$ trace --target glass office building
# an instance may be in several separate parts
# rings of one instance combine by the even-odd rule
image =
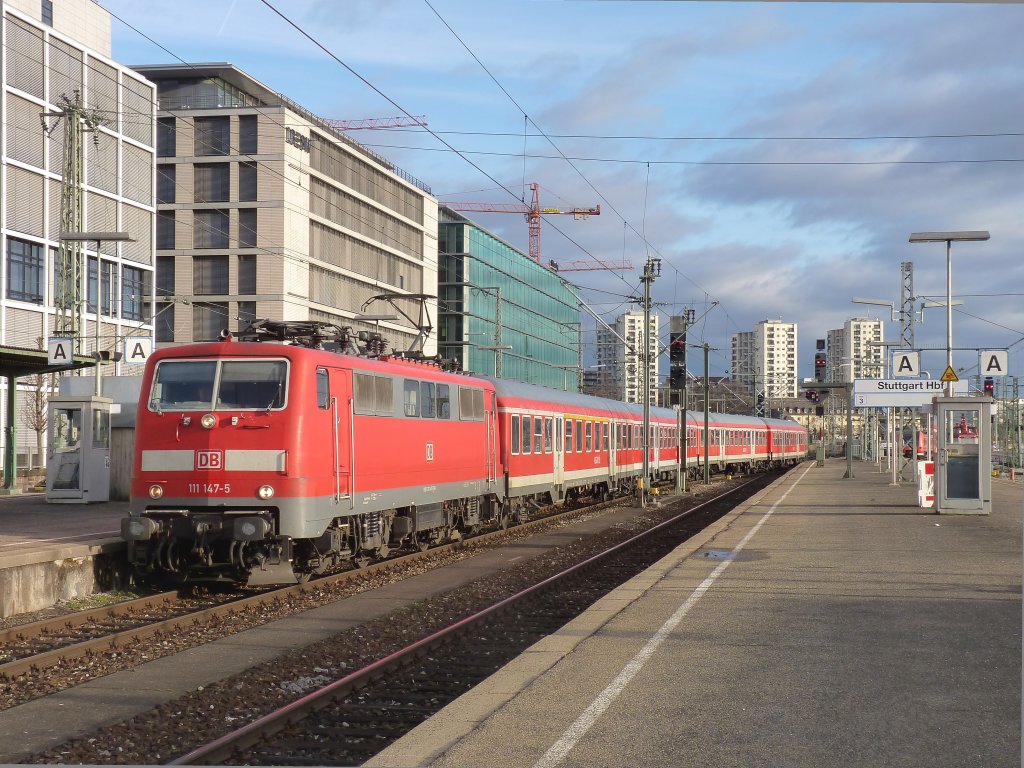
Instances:
[[[563,277],[450,209],[442,208],[439,215],[438,348],[441,356],[458,360],[464,370],[571,391],[578,391],[581,373],[580,303]]]

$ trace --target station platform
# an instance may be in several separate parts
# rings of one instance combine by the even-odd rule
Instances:
[[[0,620],[18,614],[42,610],[62,601],[86,597],[96,592],[118,587],[123,573],[124,543],[120,538],[120,519],[128,515],[128,501],[85,504],[69,503],[47,503],[44,493],[26,493],[0,497]]]
[[[713,526],[601,601],[558,633],[542,641],[366,764],[379,768],[480,766],[499,768],[574,766],[682,766],[819,768],[823,766],[1021,766],[1022,484],[995,478],[990,516],[947,516],[916,507],[916,488],[889,485],[889,475],[857,461],[854,478],[844,479],[845,461],[833,459],[818,468],[812,461],[798,467]]]

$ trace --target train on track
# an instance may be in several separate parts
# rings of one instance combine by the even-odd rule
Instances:
[[[380,354],[381,339],[367,338],[361,347],[350,330],[320,323],[259,321],[241,338],[157,350],[147,362],[137,416],[129,517],[122,520],[121,531],[136,576],[151,580],[292,583],[341,564],[364,565],[399,548],[421,549],[457,539],[484,526],[504,526],[524,519],[539,506],[584,494],[607,498],[634,490],[643,471],[642,406],[543,387],[450,371],[435,361]],[[807,431],[796,422],[711,413],[707,464],[712,471],[755,471],[795,464],[807,456]],[[651,407],[647,482],[673,478],[679,470],[680,434],[675,410]],[[685,472],[703,473],[703,415],[690,412],[685,427]]]

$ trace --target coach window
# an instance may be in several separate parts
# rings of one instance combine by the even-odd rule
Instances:
[[[609,423],[605,423],[603,429],[603,448],[606,453],[609,449],[609,435],[611,424]]]
[[[319,409],[327,409],[330,404],[328,370],[318,368],[316,372],[317,394],[317,401]]]
[[[445,384],[436,384],[436,417],[442,419],[450,419],[450,402],[449,385]]]
[[[546,417],[544,420],[544,451],[548,453],[552,452],[552,418]]]
[[[571,453],[573,450],[573,421],[568,419],[565,422],[565,453]]]
[[[419,414],[419,407],[418,403],[420,386],[418,381],[406,379],[404,382],[404,414],[408,417],[417,417]]]
[[[517,456],[520,452],[520,417],[517,415],[510,416],[511,424],[511,453]]]
[[[420,415],[425,418],[434,418],[436,413],[435,408],[435,386],[433,382],[420,382]]]
[[[593,423],[587,420],[585,428],[586,437],[585,444],[585,450],[590,453],[593,449],[592,435],[592,431]]]
[[[522,416],[522,454],[526,455],[531,453],[532,441],[532,416]]]
[[[534,453],[539,454],[543,452],[543,421],[542,417],[538,416],[534,418],[534,444],[533,449]]]
[[[580,420],[576,420],[576,431],[575,450],[579,453],[583,451],[583,437],[584,439],[583,422]]]

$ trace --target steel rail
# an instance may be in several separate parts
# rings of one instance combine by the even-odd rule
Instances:
[[[99,622],[106,619],[117,618],[120,614],[153,609],[165,605],[172,604],[178,600],[178,593],[173,591],[158,594],[110,604],[103,606],[57,616],[19,625],[14,625],[0,631],[0,643],[24,642],[51,633],[55,633],[93,622]]]
[[[543,590],[551,587],[623,550],[631,547],[697,513],[706,507],[739,492],[758,479],[753,478],[617,544],[612,547],[538,583],[428,636],[369,665],[327,685],[171,761],[167,765],[219,764],[230,757],[238,750],[249,748],[265,738],[301,720],[312,712],[319,710],[386,675],[390,671],[408,665],[422,655],[465,632],[487,618]]]
[[[100,636],[0,664],[0,680],[12,680],[20,676],[54,667],[66,662],[109,651],[114,651],[150,637],[196,627],[213,619],[232,615],[241,611],[316,591],[324,587],[342,585],[370,574],[385,573],[445,552],[477,547],[558,521],[574,513],[599,510],[623,501],[618,499],[563,511],[508,528],[480,534],[419,552],[411,552],[361,568],[328,575],[306,583],[287,586],[163,620]],[[114,618],[140,608],[155,608],[177,602],[176,593],[170,592],[17,626],[5,630],[0,639],[23,641],[39,635],[31,633],[44,629],[60,629],[86,624],[92,621]]]

